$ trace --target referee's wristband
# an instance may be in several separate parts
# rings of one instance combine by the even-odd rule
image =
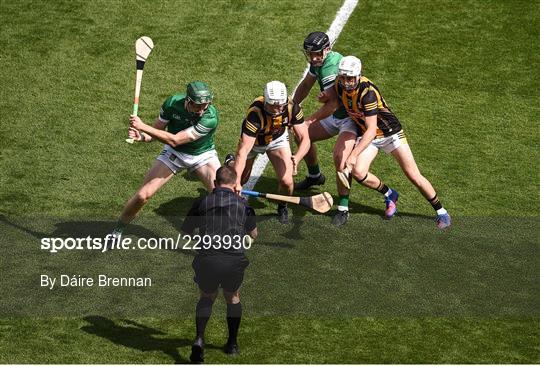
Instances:
[[[141,140],[141,142],[146,142],[146,134],[144,132],[140,132]]]

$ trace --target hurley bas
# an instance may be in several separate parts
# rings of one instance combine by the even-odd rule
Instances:
[[[146,287],[152,287],[152,279],[148,277],[111,277],[101,274],[96,277],[84,277],[80,275],[66,275],[64,274],[57,277],[53,277],[42,274],[40,277],[40,283],[41,287],[47,287],[52,290],[55,286],[66,287]]]

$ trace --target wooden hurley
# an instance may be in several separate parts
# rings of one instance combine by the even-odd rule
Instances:
[[[262,193],[254,191],[242,190],[241,193],[248,196],[258,197],[265,198],[277,201],[286,202],[301,205],[305,207],[309,208],[321,213],[324,213],[330,210],[333,204],[333,199],[331,195],[327,192],[323,192],[323,193],[312,196],[305,197],[289,196],[267,193]]]
[[[146,61],[152,50],[154,46],[152,39],[146,36],[143,36],[136,40],[135,46],[136,56],[136,75],[135,92],[133,106],[133,110],[132,114],[136,116],[138,113],[139,99],[142,80],[143,71]],[[134,139],[130,138],[126,138],[126,142],[133,143]]]

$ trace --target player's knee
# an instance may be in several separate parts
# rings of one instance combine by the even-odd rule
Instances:
[[[408,179],[416,186],[421,186],[425,180],[425,178],[417,171],[409,172],[411,171],[406,171],[405,173]]]
[[[366,168],[360,167],[355,166],[353,169],[352,174],[354,178],[358,181],[366,180],[365,179],[368,172]]]
[[[284,187],[289,187],[293,186],[294,182],[292,176],[284,176],[279,179],[279,184]]]

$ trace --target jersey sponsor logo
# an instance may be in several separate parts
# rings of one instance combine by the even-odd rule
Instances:
[[[174,114],[173,113],[172,118],[181,122],[185,122],[189,123],[193,125],[195,124],[191,119],[187,118],[184,116],[176,114]]]

